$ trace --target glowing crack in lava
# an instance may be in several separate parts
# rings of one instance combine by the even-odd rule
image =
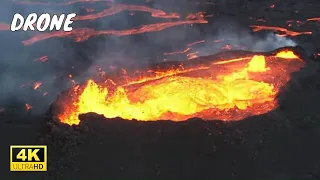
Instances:
[[[205,63],[194,64],[172,69],[142,71],[139,75],[109,80],[102,83],[95,82],[94,80],[88,80],[86,84],[76,86],[69,90],[67,95],[62,95],[55,101],[60,110],[56,115],[61,122],[69,124],[79,124],[78,116],[85,113],[92,112],[103,115],[108,118],[120,117],[129,120],[135,119],[145,121],[165,120],[182,121],[194,117],[203,118],[209,120],[213,119],[226,120],[240,120],[246,117],[266,113],[277,107],[277,103],[276,96],[280,90],[290,79],[290,73],[297,71],[304,66],[304,61],[300,60],[292,51],[284,50],[272,55],[263,55],[259,54],[228,60],[210,60]]]

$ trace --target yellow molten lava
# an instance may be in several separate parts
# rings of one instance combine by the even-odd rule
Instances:
[[[278,52],[276,55],[276,57],[284,58],[289,59],[300,59],[291,51],[280,51],[282,52]]]
[[[237,120],[251,115],[255,115],[265,113],[275,108],[276,104],[275,97],[281,87],[288,79],[287,74],[283,74],[282,69],[273,71],[279,75],[279,82],[274,79],[271,66],[278,69],[279,64],[276,64],[275,57],[292,57],[293,53],[283,52],[273,57],[274,59],[270,61],[270,66],[267,67],[266,57],[261,55],[257,55],[250,58],[240,58],[243,62],[239,60],[231,60],[229,64],[210,64],[223,70],[215,72],[211,67],[200,69],[197,73],[175,74],[169,73],[161,78],[154,78],[133,87],[129,85],[131,82],[113,87],[103,84],[99,84],[90,79],[85,86],[76,97],[75,99],[60,103],[63,110],[58,115],[59,120],[68,124],[79,124],[78,116],[85,113],[92,112],[103,115],[108,118],[120,117],[129,120],[134,119],[148,121],[167,119],[178,121],[185,120],[192,117],[214,118],[218,118],[222,120]],[[78,90],[74,88],[74,93]]]

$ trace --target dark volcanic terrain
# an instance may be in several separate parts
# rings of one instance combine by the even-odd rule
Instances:
[[[259,116],[252,117],[236,122],[206,121],[196,118],[180,123],[169,121],[148,122],[128,121],[119,119],[108,119],[92,113],[82,115],[80,126],[71,127],[57,122],[51,116],[48,102],[40,104],[48,111],[39,115],[23,109],[24,104],[33,102],[21,102],[17,94],[17,102],[12,100],[6,103],[8,111],[0,112],[0,125],[1,149],[0,175],[1,179],[75,179],[106,178],[187,178],[290,178],[309,178],[320,179],[320,80],[319,59],[316,54],[320,52],[320,21],[310,21],[300,26],[288,27],[286,22],[290,20],[295,21],[305,21],[309,18],[320,17],[320,0],[306,0],[302,1],[292,0],[227,0],[205,1],[199,0],[200,5],[198,11],[204,11],[215,16],[208,19],[209,24],[195,24],[199,34],[190,40],[205,38],[223,26],[227,29],[240,27],[244,29],[251,25],[279,26],[287,28],[293,31],[312,31],[312,35],[304,35],[292,37],[295,42],[306,50],[309,55],[307,67],[294,75],[289,85],[279,95],[280,107],[272,112]],[[103,42],[107,44],[108,37],[97,36],[82,43],[75,43],[71,40],[66,38],[60,46],[45,48],[48,43],[58,44],[55,40],[51,39],[26,47],[20,44],[21,40],[26,39],[12,33],[0,31],[0,42],[4,59],[29,59],[44,53],[53,54],[55,60],[72,58],[79,59],[79,66],[70,69],[75,74],[80,75],[90,64],[88,60],[91,52]],[[49,163],[48,172],[38,173],[9,172],[9,148],[10,144],[48,144]],[[161,0],[146,2],[145,5],[156,7],[165,11],[186,14],[193,9],[190,1],[174,0],[171,4]],[[172,45],[168,48],[153,44],[149,46],[145,45],[144,55],[156,56],[166,51],[175,50]],[[152,36],[136,35],[129,40],[139,42],[146,39],[152,40]],[[0,78],[4,77],[8,68],[0,59]],[[54,67],[66,66],[64,70],[68,70],[69,62],[63,64],[59,60],[60,64]],[[172,42],[181,49],[186,42]],[[171,29],[152,33],[170,34]],[[139,54],[140,50],[128,52],[129,56]],[[23,70],[28,71],[27,66],[16,70],[18,75]],[[43,102],[40,98],[31,97],[31,101]],[[129,37],[121,37],[119,41],[126,41]],[[137,0],[128,3],[144,4]],[[172,27],[172,32],[183,27]],[[78,55],[68,55],[69,50]],[[8,84],[0,84],[4,89]],[[216,6],[211,6],[209,2],[213,2]],[[7,96],[2,92],[0,96]],[[256,19],[265,19],[263,22]],[[225,26],[230,22],[231,26]]]

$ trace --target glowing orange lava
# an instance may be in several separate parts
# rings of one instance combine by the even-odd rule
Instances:
[[[184,62],[184,66],[180,66],[174,69],[167,68],[160,70],[140,71],[140,75],[128,76],[125,79],[117,78],[101,83],[90,80],[84,85],[78,85],[74,87],[64,95],[61,95],[54,104],[58,107],[57,117],[62,122],[69,124],[79,124],[78,116],[85,113],[92,112],[103,115],[108,118],[120,117],[128,120],[135,119],[144,121],[167,120],[182,121],[192,117],[198,117],[206,119],[235,120],[240,120],[246,117],[265,113],[270,111],[277,107],[277,103],[276,96],[281,88],[290,80],[290,73],[297,71],[305,64],[296,57],[292,58],[295,53],[288,51],[283,51],[274,56],[257,55],[228,60],[213,61],[212,59],[200,64],[187,64],[197,62],[195,61]],[[288,61],[284,58],[287,56],[292,59]]]
[[[94,14],[90,14],[81,16],[77,16],[71,19],[74,20],[91,20],[101,18],[107,16],[113,15],[126,10],[131,11],[150,12],[152,17],[163,18],[177,18],[181,17],[177,14],[175,13],[167,13],[163,11],[156,9],[150,8],[146,6],[138,5],[118,4],[114,4],[109,8],[102,11]]]
[[[310,18],[306,20],[308,21],[320,21],[320,17],[315,17],[317,18]]]
[[[34,86],[34,90],[36,90],[40,88],[42,84],[41,82],[35,82],[33,88]]]
[[[25,104],[25,108],[27,111],[33,108],[31,105],[27,104]]]
[[[38,34],[22,42],[25,45],[29,45],[39,41],[51,38],[58,37],[71,37],[77,42],[84,41],[94,36],[105,35],[124,36],[144,33],[149,32],[160,31],[170,27],[179,25],[190,24],[207,23],[203,12],[199,12],[194,14],[189,14],[184,20],[174,21],[144,25],[135,28],[123,30],[97,30],[90,28],[82,28],[74,29],[70,32],[66,32],[58,31]],[[109,4],[110,6],[106,9],[102,10],[101,12],[84,15],[79,15],[71,19],[74,21],[81,20],[93,20],[116,14],[125,11],[135,11],[146,12],[150,13],[152,17],[161,18],[171,19],[175,19],[180,18],[180,15],[176,13],[167,13],[161,10],[152,8],[145,6],[141,5],[125,4]],[[71,4],[83,2],[87,3],[91,3],[105,1],[112,2],[112,0],[75,0],[67,2],[54,4],[55,3],[42,3],[29,1],[19,2],[14,1],[20,4],[26,4],[49,5],[66,6]],[[8,28],[5,26],[0,24],[0,30]]]
[[[57,31],[46,33],[38,34],[31,38],[21,42],[25,45],[29,45],[39,41],[55,37],[73,37],[77,43],[78,42],[84,41],[86,40],[93,36],[104,35],[124,36],[143,33],[156,31],[160,31],[173,26],[188,24],[205,23],[208,21],[201,19],[198,20],[187,20],[171,22],[158,23],[154,24],[145,25],[141,26],[138,28],[129,29],[125,30],[96,30],[88,28],[84,28],[74,29],[72,31],[66,32],[61,31]]]
[[[264,30],[268,30],[277,31],[282,33],[284,34],[279,34],[279,36],[296,36],[301,35],[312,34],[312,32],[301,32],[291,31],[285,28],[280,27],[266,26],[249,26],[254,29],[252,30],[255,32],[256,32]]]

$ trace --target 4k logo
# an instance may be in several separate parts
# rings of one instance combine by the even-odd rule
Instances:
[[[33,145],[35,146],[14,145],[15,146],[10,146],[10,171],[47,171],[47,146]]]

